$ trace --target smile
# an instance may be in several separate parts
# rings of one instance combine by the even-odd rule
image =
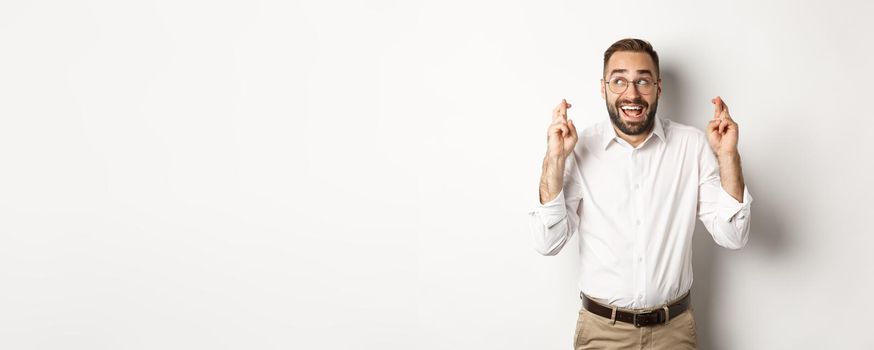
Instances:
[[[620,107],[620,108],[627,119],[635,120],[639,120],[644,117],[643,110],[643,106],[639,105],[631,104],[627,104],[629,105],[624,105]]]

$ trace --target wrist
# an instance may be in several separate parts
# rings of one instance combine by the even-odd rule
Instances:
[[[566,155],[556,154],[550,152],[546,154],[543,161],[544,165],[563,166],[566,158],[567,157]]]
[[[716,153],[716,157],[720,160],[731,160],[738,159],[740,158],[739,154],[737,150],[733,150],[729,151],[721,152]]]

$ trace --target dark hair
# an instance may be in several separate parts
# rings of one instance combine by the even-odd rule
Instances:
[[[655,71],[657,77],[660,73],[658,56],[650,43],[644,40],[632,38],[626,38],[615,42],[604,52],[604,66],[602,75],[606,74],[607,63],[614,53],[619,51],[642,52],[649,54],[655,64],[656,72]]]

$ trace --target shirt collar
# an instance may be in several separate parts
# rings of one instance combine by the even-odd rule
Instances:
[[[602,145],[601,149],[605,150],[614,140],[619,137],[616,131],[613,126],[612,122],[608,119],[602,131]],[[652,134],[654,134],[664,142],[666,141],[663,126],[660,118],[656,116],[653,128]],[[651,135],[647,136],[647,140],[653,136]]]

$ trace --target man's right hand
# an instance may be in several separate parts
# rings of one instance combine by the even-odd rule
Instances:
[[[567,115],[567,109],[572,107],[564,98],[559,105],[553,111],[552,122],[548,129],[548,157],[553,159],[557,158],[563,161],[573,150],[578,138],[577,131],[572,120],[568,120]]]
[[[548,151],[543,163],[543,170],[539,187],[541,205],[556,198],[561,191],[563,186],[563,176],[565,163],[565,159],[572,153],[578,138],[577,131],[572,121],[567,120],[567,109],[572,107],[564,98],[561,103],[554,109],[552,122],[549,127],[548,132]]]

